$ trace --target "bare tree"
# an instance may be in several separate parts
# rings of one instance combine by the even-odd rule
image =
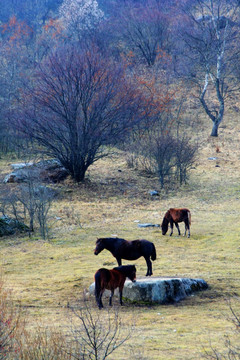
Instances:
[[[141,118],[144,114],[140,111],[143,104],[142,98],[133,84],[126,80],[123,66],[114,63],[108,58],[102,56],[96,47],[81,49],[72,46],[60,50],[48,58],[36,75],[35,87],[22,98],[22,112],[17,114],[17,125],[20,130],[39,143],[44,149],[46,154],[58,159],[77,182],[82,181],[89,166],[99,159],[107,155],[107,146],[114,143],[125,136]]]
[[[49,187],[42,185],[39,179],[39,171],[33,165],[28,168],[27,166],[23,169],[22,176],[23,183],[13,189],[7,189],[1,194],[0,203],[0,212],[2,212],[3,216],[10,221],[12,216],[15,220],[16,225],[19,224],[19,228],[24,218],[28,217],[29,221],[29,228],[22,223],[22,227],[29,230],[29,235],[33,232],[37,221],[38,222],[42,238],[45,239],[48,237],[48,213],[57,193]]]
[[[189,138],[185,135],[181,137],[177,137],[175,146],[174,150],[174,154],[176,162],[176,176],[180,183],[180,185],[187,182],[188,171],[189,171],[195,162],[198,148],[198,144],[193,144],[191,143]]]
[[[127,0],[122,4],[118,4],[118,18],[116,21],[116,26],[124,29],[121,35],[120,42],[124,40],[126,48],[124,51],[130,51],[132,55],[150,67],[154,64],[159,55],[159,57],[165,52],[169,52],[171,45],[169,28],[169,19],[164,2],[160,2],[157,0],[149,0],[142,2],[138,2],[131,0]],[[119,33],[119,28],[116,29]]]
[[[73,359],[80,360],[88,359],[93,360],[103,360],[107,358],[116,350],[124,344],[130,337],[132,328],[128,326],[127,329],[124,328],[118,311],[112,312],[108,312],[104,315],[97,310],[90,308],[85,302],[84,307],[78,309],[72,308],[74,316],[74,321],[72,324],[72,334],[74,338],[71,353]],[[78,326],[76,320],[81,321]]]
[[[188,79],[196,85],[198,89],[198,97],[205,112],[213,124],[211,136],[218,136],[218,128],[224,117],[226,99],[239,89],[239,80],[235,75],[236,65],[240,62],[239,40],[240,36],[239,17],[240,3],[236,0],[197,0],[193,1],[187,1],[187,6],[185,7],[184,20],[183,35],[186,47],[185,52],[187,63],[185,70],[188,74]]]

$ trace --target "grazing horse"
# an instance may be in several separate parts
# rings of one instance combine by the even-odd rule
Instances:
[[[156,250],[154,245],[152,242],[145,240],[138,240],[128,241],[124,239],[118,238],[99,238],[96,242],[96,247],[94,253],[97,256],[102,250],[106,249],[111,252],[114,257],[115,257],[117,261],[119,266],[122,265],[122,259],[131,260],[135,260],[142,256],[145,258],[147,265],[147,272],[146,276],[152,276],[152,265],[151,261],[156,259]],[[150,259],[151,256],[151,260]]]
[[[127,277],[133,282],[135,282],[136,276],[136,267],[133,265],[122,266],[116,267],[111,270],[104,268],[100,268],[95,274],[95,296],[99,309],[103,308],[102,296],[106,288],[112,292],[109,299],[109,306],[113,305],[112,304],[112,299],[115,289],[119,287],[120,300],[120,304],[123,305],[122,298],[122,293],[125,281]]]
[[[185,224],[185,234],[183,235],[186,235],[186,231],[188,230],[188,239],[190,236],[191,214],[189,209],[185,208],[178,208],[180,209],[174,208],[170,208],[166,213],[164,216],[161,226],[162,230],[162,235],[166,234],[168,230],[168,224],[170,223],[171,232],[170,235],[171,237],[173,233],[173,225],[175,224],[176,227],[178,231],[178,234],[181,235],[178,223],[180,222],[184,222]]]

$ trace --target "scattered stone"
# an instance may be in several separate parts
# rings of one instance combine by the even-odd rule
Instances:
[[[123,291],[123,297],[131,301],[138,302],[165,304],[170,303],[177,302],[184,299],[188,296],[192,296],[195,292],[205,290],[208,288],[208,284],[202,279],[178,278],[165,278],[155,277],[157,278],[150,277],[152,278],[136,279],[138,280],[134,283],[129,280],[126,280]],[[95,283],[92,283],[89,288],[90,294],[94,295]],[[105,290],[104,296],[110,296],[110,291]],[[116,295],[118,295],[116,290]]]
[[[152,196],[159,196],[159,195],[158,191],[154,190],[150,190],[152,191],[149,191],[149,194]]]
[[[208,160],[212,160],[211,161],[219,159],[216,157],[209,157]]]
[[[158,224],[147,223],[141,224],[139,222],[138,227],[145,227],[143,228],[148,227],[160,227],[160,225]]]

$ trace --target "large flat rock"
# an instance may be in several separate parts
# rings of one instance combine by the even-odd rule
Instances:
[[[153,277],[149,278],[145,278],[139,279],[133,284],[130,280],[126,280],[123,291],[123,297],[132,301],[137,302],[147,302],[163,304],[174,302],[177,302],[189,296],[198,291],[204,290],[208,288],[208,284],[202,279],[178,278],[170,278]],[[95,285],[93,282],[90,286],[89,290],[91,294],[94,294]],[[109,297],[110,291],[106,290],[104,294]],[[116,295],[119,292],[115,291]]]

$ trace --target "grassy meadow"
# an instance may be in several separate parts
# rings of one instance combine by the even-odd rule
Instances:
[[[240,126],[226,117],[225,122],[219,132],[219,139],[208,138],[211,125],[207,120],[198,134],[200,147],[197,164],[191,171],[188,184],[174,190],[162,190],[159,197],[150,197],[149,190],[159,190],[159,181],[127,167],[124,154],[118,151],[110,158],[99,161],[89,169],[85,184],[77,184],[68,179],[63,183],[53,186],[59,189],[60,195],[51,210],[51,238],[45,242],[36,234],[30,239],[23,235],[0,238],[1,267],[6,286],[13,289],[13,298],[20,301],[26,312],[27,327],[33,330],[40,324],[49,327],[61,328],[64,332],[69,325],[68,318],[68,304],[75,304],[85,293],[90,306],[96,308],[95,300],[88,294],[88,287],[92,283],[95,271],[102,266],[110,268],[116,266],[116,261],[107,250],[97,256],[93,254],[96,238],[114,235],[130,240],[144,238],[154,242],[157,252],[157,260],[153,262],[153,276],[172,276],[202,278],[211,286],[207,291],[198,293],[179,303],[170,305],[127,304],[119,310],[125,327],[134,323],[135,327],[131,339],[109,357],[112,359],[131,359],[130,352],[132,348],[139,353],[139,359],[178,360],[203,359],[205,349],[209,349],[210,345],[220,350],[224,347],[224,336],[232,334],[233,325],[228,320],[230,312],[227,300],[231,297],[234,309],[239,311],[240,279],[240,224],[239,220],[240,206],[240,163],[239,154]],[[160,224],[164,214],[169,207],[188,207],[192,214],[191,238],[179,237],[176,228],[172,237],[162,236],[159,228],[138,228],[137,222]],[[146,261],[142,258],[134,262],[137,267],[137,277],[143,277],[146,272]],[[2,159],[0,164],[2,179],[10,170],[9,164],[17,161],[11,159]],[[118,307],[118,299],[114,298],[114,307]],[[107,310],[103,309],[101,315],[105,316]],[[217,160],[209,160],[208,157],[217,157]],[[180,224],[181,231],[185,225]]]

